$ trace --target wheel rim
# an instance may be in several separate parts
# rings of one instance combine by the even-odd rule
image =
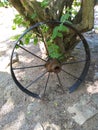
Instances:
[[[46,64],[50,61],[46,61],[48,60],[42,58],[38,55],[35,54],[37,53],[34,53],[21,45],[19,43],[26,34],[35,28],[40,26],[41,25],[49,23],[50,24],[59,24],[62,22],[56,21],[49,21],[47,22],[41,22],[36,24],[24,32],[16,42],[14,48],[12,52],[11,59],[11,74],[13,79],[16,84],[20,89],[21,90],[27,94],[35,98],[36,98],[40,99],[41,97],[40,93],[34,92],[33,92],[28,88],[30,87],[37,82],[44,77],[46,77],[44,85],[44,89],[43,94],[45,95],[47,87],[48,86],[51,72],[55,74],[57,78],[57,80],[60,86],[64,86],[61,78],[63,74],[62,73],[63,73],[70,76],[71,78],[75,79],[75,82],[68,88],[70,93],[77,89],[81,83],[82,83],[86,76],[90,65],[90,54],[89,47],[86,40],[85,39],[71,24],[65,22],[64,25],[70,29],[72,29],[75,33],[76,31],[77,37],[78,35],[82,42],[82,46],[84,50],[85,54],[85,58],[81,60],[76,61],[72,61],[61,63],[59,64],[58,60],[55,60],[58,62],[54,65],[56,65],[52,71],[49,70],[51,69],[47,69]],[[34,57],[42,62],[42,64],[36,65],[32,65],[21,67],[20,68],[17,64],[14,68],[13,65],[13,57],[14,53],[16,50],[16,46],[18,46],[21,50],[25,51]],[[28,69],[32,69],[33,68],[41,68],[38,71],[42,70],[42,68],[46,69],[40,74],[33,80],[28,85],[24,86],[17,77],[18,72],[16,74],[16,71],[21,71]],[[68,65],[72,65],[71,66],[76,64],[76,65],[80,63],[81,65],[81,63],[85,64],[83,66],[82,72],[77,77],[76,75],[69,72],[64,68],[62,68]],[[34,71],[31,72],[35,75],[36,69],[34,73]],[[50,65],[49,63],[48,67]],[[62,89],[64,88],[62,87],[61,87]],[[21,73],[20,76],[21,78]],[[58,64],[60,65],[57,65]],[[17,66],[19,67],[16,67]],[[60,74],[61,73],[61,76]]]

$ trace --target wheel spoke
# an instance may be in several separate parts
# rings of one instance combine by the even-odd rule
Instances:
[[[25,67],[21,67],[13,68],[13,70],[26,69],[38,67],[44,67],[45,65],[44,64],[42,65],[30,66]]]
[[[62,69],[61,70],[65,73],[66,73],[74,78],[79,80],[82,81],[81,79],[68,72]]]
[[[49,72],[46,82],[44,90],[44,96],[46,91],[46,90],[49,79],[50,75],[50,72]]]
[[[56,73],[58,81],[60,86],[64,93],[64,91],[63,86],[60,79],[59,75]]]
[[[71,62],[67,63],[67,62],[62,64],[62,65],[73,64],[84,62],[88,61],[86,60],[83,60],[79,61]]]
[[[16,45],[18,46],[27,52],[31,54],[41,60],[45,62],[47,61],[45,60],[31,52],[25,48],[18,44]]]
[[[46,70],[44,73],[39,76],[28,85],[25,87],[28,88],[29,87],[38,80],[44,76],[47,72]]]

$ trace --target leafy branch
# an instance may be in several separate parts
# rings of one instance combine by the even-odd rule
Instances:
[[[73,8],[69,9],[71,8],[66,8],[65,10],[64,8],[62,15],[60,19],[61,24],[57,26],[56,25],[52,31],[51,35],[49,34],[50,35],[48,39],[46,39],[45,43],[47,47],[49,54],[50,57],[53,58],[57,58],[57,59],[62,55],[60,49],[60,47],[55,43],[55,39],[58,38],[63,38],[63,34],[69,31],[68,29],[63,23],[66,21],[70,23],[71,23],[69,19],[73,18],[72,17],[72,14],[73,16],[75,12],[76,13],[74,9]],[[23,17],[22,16],[18,14],[19,15],[16,15],[14,20],[13,21],[14,25],[13,23],[12,29],[16,29],[17,27],[18,26],[29,27],[29,23],[30,25],[29,21],[25,21]],[[31,38],[32,39],[33,39],[34,46],[35,45],[37,45],[39,40],[38,36],[36,34],[32,34],[32,32],[29,33],[24,36],[24,43],[22,44],[29,44]],[[43,35],[43,36],[49,33],[49,26],[47,25],[41,25],[41,31]],[[40,2],[40,6],[43,8],[46,8],[48,6],[49,2],[49,0],[42,0],[44,1]],[[37,15],[37,14],[38,13],[34,12],[31,17],[31,19],[36,19]],[[74,0],[74,6],[76,6],[77,4],[77,2]],[[78,7],[80,5],[78,2]]]

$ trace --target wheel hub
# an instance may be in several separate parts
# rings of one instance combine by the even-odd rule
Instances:
[[[61,70],[61,64],[57,61],[59,60],[54,59],[50,59],[50,61],[49,59],[45,65],[46,68],[48,72],[50,72],[59,73]]]

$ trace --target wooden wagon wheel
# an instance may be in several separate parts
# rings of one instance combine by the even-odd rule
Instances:
[[[71,53],[71,55],[68,60],[66,60],[62,62],[60,60],[51,58],[50,59],[49,55],[47,59],[42,58],[42,56],[38,45],[34,45],[33,42],[33,40],[31,40],[31,43],[27,45],[23,44],[23,42],[25,42],[23,38],[30,32],[34,30],[36,28],[38,28],[43,25],[48,23],[49,24],[55,24],[59,25],[62,23],[58,21],[49,21],[47,22],[40,22],[31,27],[24,32],[16,42],[12,52],[11,59],[11,74],[13,79],[16,84],[22,91],[31,96],[39,99],[44,95],[46,94],[46,90],[48,92],[47,88],[49,88],[49,81],[54,79],[52,78],[55,77],[55,80],[51,82],[53,82],[53,85],[54,87],[57,82],[61,87],[63,91],[67,88],[68,88],[70,93],[77,89],[81,83],[82,83],[86,76],[90,65],[90,53],[88,44],[83,35],[78,32],[72,25],[66,22],[62,24],[65,26],[69,29],[73,31],[78,39],[79,39],[79,43],[76,46]],[[19,56],[19,62],[13,64],[13,61],[14,53],[17,53]]]

